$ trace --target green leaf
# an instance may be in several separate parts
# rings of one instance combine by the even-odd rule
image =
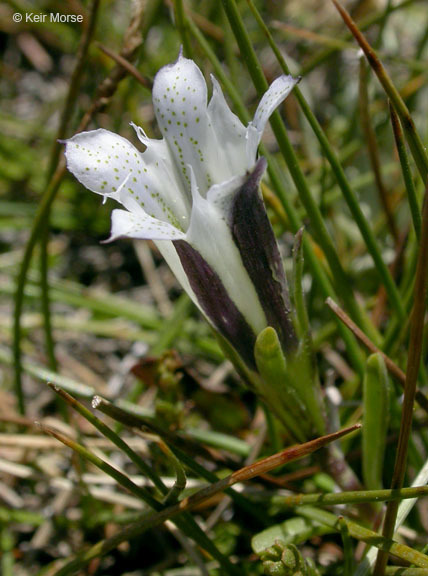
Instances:
[[[378,353],[370,356],[367,361],[366,372],[363,385],[364,408],[364,422],[362,432],[363,454],[363,475],[365,486],[369,489],[379,489],[383,488],[382,478],[386,438],[389,420],[391,386],[382,354]]]

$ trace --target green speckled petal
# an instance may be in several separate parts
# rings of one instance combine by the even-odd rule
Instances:
[[[172,164],[170,158],[161,154],[160,147],[167,148],[161,141],[158,146],[153,144],[157,154],[148,149],[142,153],[126,139],[104,129],[80,133],[66,141],[66,155],[68,168],[82,184],[92,191],[102,195],[107,198],[112,198],[127,206],[128,199],[134,204],[138,204],[151,216],[169,223],[184,231],[187,227],[190,204],[177,185],[177,181],[171,173],[173,169],[167,169]]]
[[[207,112],[207,88],[205,80],[200,70],[193,61],[180,56],[176,62],[161,69],[155,77],[153,89],[153,101],[156,117],[161,131],[174,157],[176,164],[180,171],[180,176],[186,188],[190,192],[190,175],[188,165],[192,166],[199,190],[203,196],[212,185],[230,177],[227,166],[222,162],[221,143],[217,142],[216,135]]]

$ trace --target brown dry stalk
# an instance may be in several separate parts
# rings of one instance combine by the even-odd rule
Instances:
[[[179,513],[191,510],[212,497],[237,483],[247,481],[255,477],[266,473],[289,462],[300,459],[325,446],[361,428],[361,424],[357,423],[349,427],[315,439],[308,442],[290,447],[278,453],[242,468],[213,484],[208,485],[190,496],[183,499],[178,503],[162,511],[165,515],[166,520]],[[60,441],[60,442],[87,457],[92,455],[87,449],[55,429],[46,425],[38,424],[41,430]],[[102,464],[106,472],[114,472],[115,476],[120,478],[120,483],[124,486],[130,488],[132,493],[135,488],[129,478],[97,457],[93,456],[93,463],[98,466],[97,461]],[[154,507],[159,509],[159,503]]]
[[[412,117],[406,105],[376,53],[349,14],[338,0],[331,0],[342,18],[344,22],[362,49],[370,65],[377,76],[384,90],[390,99],[402,122],[404,131],[412,154],[420,174],[425,183],[428,176],[428,157],[422,141],[417,131]]]
[[[381,350],[369,339],[366,335],[350,318],[334,300],[329,297],[326,301],[326,303],[332,311],[353,333],[370,352],[381,354],[388,370],[399,382],[404,389],[406,381],[406,374]],[[419,405],[428,413],[428,399],[418,388],[416,391],[416,399]]]
[[[368,91],[368,74],[367,65],[362,57],[360,60],[360,80],[359,87],[360,107],[361,123],[363,131],[365,135],[369,157],[379,197],[380,202],[383,208],[391,235],[394,239],[396,246],[399,241],[399,235],[391,203],[391,199],[383,179],[381,168],[381,162],[376,138],[376,134],[371,120],[369,106],[370,105]]]
[[[99,43],[98,44],[99,49],[113,60],[120,66],[122,67],[131,75],[143,86],[148,89],[152,90],[152,81],[146,77],[142,76],[134,65],[119,54],[117,54],[113,51],[107,47]]]
[[[390,489],[402,488],[406,469],[408,446],[412,425],[413,408],[416,394],[416,387],[422,353],[424,324],[426,311],[426,299],[428,280],[428,181],[427,184],[422,213],[422,227],[416,273],[414,293],[414,301],[411,319],[408,357],[402,414],[399,437],[393,476]],[[392,538],[394,532],[399,503],[397,500],[388,504],[384,522],[383,533],[384,538]],[[380,576],[384,574],[388,556],[387,552],[379,551],[374,572],[375,576]]]

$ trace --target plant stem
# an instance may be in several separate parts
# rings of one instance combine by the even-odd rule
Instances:
[[[21,336],[21,317],[23,309],[24,294],[27,272],[29,268],[34,248],[45,223],[45,216],[48,212],[54,200],[62,179],[66,170],[65,163],[63,160],[59,164],[40,202],[24,252],[16,282],[14,318],[14,330],[13,347],[15,371],[15,391],[17,399],[18,409],[21,414],[25,415],[25,404],[22,386]]]
[[[83,31],[76,58],[76,64],[72,74],[57,133],[53,143],[47,171],[47,185],[48,185],[57,166],[61,147],[60,141],[65,137],[76,102],[89,48],[96,26],[100,0],[93,0],[89,15],[88,24]],[[40,234],[40,279],[41,291],[40,298],[44,322],[45,344],[50,368],[56,372],[57,366],[52,328],[49,291],[48,266],[49,226],[50,219],[51,204],[46,210]]]
[[[193,53],[192,48],[190,41],[189,33],[187,25],[187,20],[184,13],[183,0],[173,0],[174,13],[176,22],[177,29],[181,39],[183,45],[184,57],[191,58]]]
[[[381,536],[377,533],[362,526],[348,519],[343,517],[343,521],[346,523],[350,536],[359,540],[375,546],[380,550],[385,550],[406,561],[419,567],[428,568],[428,556],[425,555],[407,546]],[[315,508],[304,507],[296,510],[299,515],[321,523],[334,529],[340,531],[338,524],[338,517],[326,511]]]
[[[26,280],[34,249],[49,214],[51,206],[55,198],[62,180],[66,172],[66,167],[64,158],[57,163],[56,168],[48,185],[43,194],[35,216],[27,243],[24,252],[16,282],[14,319],[13,349],[15,369],[15,392],[17,397],[18,409],[21,414],[25,414],[25,405],[22,387],[21,331],[21,320]],[[99,86],[97,93],[91,106],[82,119],[76,131],[77,133],[86,129],[95,114],[105,107],[109,103],[119,84],[125,78],[127,71],[119,64],[110,73]],[[140,28],[143,12],[141,9],[131,20],[125,34],[121,56],[127,60],[133,60],[142,41]]]
[[[397,489],[367,490],[349,491],[333,493],[303,494],[299,494],[287,496],[272,496],[271,503],[275,505],[286,508],[291,507],[297,507],[315,504],[318,506],[329,506],[355,504],[374,502],[381,502],[416,498],[424,496],[428,496],[428,486],[419,486],[407,488]]]
[[[360,61],[359,91],[361,123],[367,144],[370,161],[381,205],[384,211],[389,230],[396,244],[399,242],[399,235],[387,190],[383,180],[381,169],[381,164],[375,131],[371,122],[369,107],[370,105],[368,91],[368,74],[367,65],[361,56]]]
[[[393,476],[391,484],[391,489],[400,488],[403,484],[406,467],[409,437],[410,437],[415,396],[423,343],[423,333],[426,308],[426,298],[428,278],[428,186],[427,184],[422,213],[422,227],[415,281],[413,310],[412,310],[406,381],[404,389],[404,397],[399,437]],[[398,508],[398,502],[392,502],[388,505],[385,517],[383,531],[384,537],[391,538],[394,532],[395,524]],[[380,552],[377,559],[374,574],[380,576],[384,574],[388,556],[387,552]]]
[[[107,438],[125,454],[126,454],[137,467],[143,475],[151,479],[153,483],[159,490],[163,490],[164,485],[160,478],[153,471],[135,452],[132,448],[117,435],[114,431],[98,418],[80,402],[56,385],[48,384],[58,395],[97,429],[101,434]]]
[[[398,116],[393,106],[389,102],[389,107],[394,136],[401,167],[411,213],[413,224],[418,242],[420,241],[421,229],[421,215],[415,187],[413,182],[413,178],[406,150],[402,129]]]
[[[40,297],[42,312],[44,321],[45,344],[48,360],[49,368],[54,371],[57,371],[57,363],[55,355],[55,344],[52,330],[52,326],[50,306],[48,273],[49,263],[48,245],[49,243],[49,230],[46,224],[41,232],[40,243]]]

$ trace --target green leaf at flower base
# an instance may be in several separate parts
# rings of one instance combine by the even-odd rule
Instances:
[[[287,364],[289,359],[284,357],[277,333],[272,327],[268,327],[258,334],[255,347],[255,357],[258,371],[263,381],[264,395],[268,405],[280,420],[293,438],[302,441],[309,438],[311,434],[310,417],[305,406],[291,381]]]

